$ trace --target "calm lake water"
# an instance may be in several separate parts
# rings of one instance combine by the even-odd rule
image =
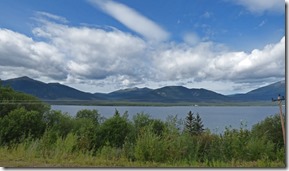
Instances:
[[[164,121],[170,116],[175,116],[176,114],[178,119],[185,119],[189,111],[199,114],[202,119],[205,128],[209,128],[213,133],[219,133],[223,132],[226,126],[230,126],[233,128],[240,128],[241,122],[245,123],[247,125],[247,129],[251,129],[252,125],[256,124],[264,119],[268,116],[273,115],[277,113],[279,114],[279,110],[278,106],[178,106],[164,107],[142,106],[84,106],[62,105],[53,105],[50,107],[54,110],[61,110],[62,112],[66,112],[73,116],[76,116],[77,111],[84,109],[97,109],[101,116],[107,118],[112,117],[116,109],[122,114],[126,111],[128,111],[129,119],[132,119],[133,115],[137,114],[142,112],[148,114],[155,119],[160,119]],[[285,111],[285,106],[283,106],[283,114]]]

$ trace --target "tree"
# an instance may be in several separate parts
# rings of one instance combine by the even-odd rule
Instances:
[[[282,130],[280,119],[280,115],[278,114],[275,115],[267,117],[262,121],[252,126],[252,136],[261,139],[259,138],[263,138],[263,137],[270,141],[272,141],[275,145],[276,148],[280,148],[284,147],[284,143],[283,139]]]
[[[194,127],[195,117],[194,117],[192,112],[190,110],[188,114],[187,114],[185,126],[186,131],[188,132],[192,135],[193,135],[194,129]]]
[[[28,111],[36,111],[40,113],[41,114],[43,114],[49,111],[50,110],[50,106],[49,105],[44,103],[38,99],[38,98],[31,95],[15,91],[12,88],[8,87],[4,87],[0,85],[0,118],[5,116],[6,115],[10,112],[16,109],[23,107]]]
[[[185,128],[185,132],[186,131],[191,135],[201,135],[199,134],[203,133],[204,129],[204,124],[203,126],[202,120],[198,113],[197,113],[195,118],[194,114],[190,110],[186,118]]]
[[[142,130],[149,126],[152,126],[152,129],[154,133],[158,135],[162,135],[162,134],[165,129],[165,123],[162,121],[158,119],[154,119],[150,118],[150,115],[143,113],[138,113],[138,114],[133,116],[134,129],[136,133],[136,136],[141,133]]]
[[[0,143],[3,145],[9,145],[12,143],[18,143],[24,138],[30,137],[33,138],[38,138],[42,136],[45,130],[45,125],[43,121],[43,115],[37,111],[28,111],[23,107],[21,107],[10,112],[2,118],[0,118]]]
[[[74,132],[77,136],[77,145],[79,149],[86,150],[91,150],[93,149],[95,145],[93,141],[96,139],[98,131],[99,125],[100,125],[102,121],[102,117],[100,117],[100,115],[97,110],[89,110],[85,109],[77,112],[74,124]]]
[[[12,143],[18,143],[24,138],[28,137],[33,138],[38,138],[44,134],[45,128],[45,124],[43,118],[43,116],[47,114],[50,108],[50,106],[44,103],[34,96],[19,92],[15,91],[9,87],[4,87],[0,85],[0,143],[8,145]]]
[[[203,122],[202,124],[202,120],[198,113],[197,112],[196,116],[193,128],[194,129],[194,133],[197,135],[199,135],[203,133],[204,129],[203,126],[204,128]]]
[[[128,120],[127,115],[125,112],[123,116],[120,116],[119,112],[116,109],[114,116],[104,121],[100,126],[97,133],[98,134],[96,138],[97,138],[95,142],[96,143],[96,147],[99,147],[105,144],[105,143],[109,143],[110,146],[115,147],[122,147],[123,143],[124,144],[126,137],[130,136],[129,135],[132,131],[132,126],[130,122]]]
[[[133,121],[135,129],[138,135],[139,132],[140,134],[141,129],[142,129],[146,126],[150,124],[152,119],[151,119],[149,114],[141,113],[137,113],[137,114],[133,116]]]
[[[73,132],[77,137],[77,145],[79,149],[84,150],[92,150],[94,146],[93,141],[95,139],[98,127],[99,127],[98,124],[95,124],[94,121],[88,118],[75,118],[73,126]]]
[[[164,122],[159,119],[153,119],[151,125],[152,123],[152,129],[155,134],[159,136],[162,136],[164,131],[165,131],[166,126]]]
[[[46,125],[46,129],[55,132],[61,136],[64,137],[70,132],[73,130],[74,123],[73,122],[73,118],[69,115],[67,113],[63,113],[60,111],[52,110],[45,114],[43,118],[44,122]]]
[[[92,121],[95,125],[99,125],[100,120],[100,118],[101,120],[100,115],[97,110],[94,109],[94,110],[83,109],[83,110],[78,111],[76,115],[77,120],[78,119],[82,118],[86,118],[92,120]]]

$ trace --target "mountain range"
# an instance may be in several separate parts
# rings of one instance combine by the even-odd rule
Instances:
[[[25,76],[17,78],[5,80],[1,80],[1,85],[9,86],[15,90],[18,91],[33,95],[41,99],[46,100],[85,100],[108,101],[113,102],[117,101],[138,102],[156,102],[167,103],[206,102],[233,102],[256,101],[270,101],[272,97],[277,97],[279,93],[280,95],[285,96],[285,80],[274,83],[267,86],[261,87],[244,94],[224,95],[203,88],[199,89],[194,88],[190,89],[182,86],[168,86],[156,89],[142,88],[137,88],[123,89],[119,90],[109,93],[90,93],[81,91],[59,83],[46,83],[32,79]]]

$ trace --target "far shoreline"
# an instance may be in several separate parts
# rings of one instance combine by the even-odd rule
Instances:
[[[154,106],[159,107],[163,107],[184,106],[191,106],[195,107],[208,106],[273,106],[277,105],[277,104],[271,101],[253,101],[233,102],[176,102],[172,103],[158,102],[144,102],[124,101],[104,101],[84,100],[41,100],[43,101],[50,105],[62,105],[83,106],[143,106],[154,107]]]

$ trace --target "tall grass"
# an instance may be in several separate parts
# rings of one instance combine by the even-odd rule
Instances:
[[[239,168],[258,167],[264,168],[271,167],[285,167],[284,161],[277,160],[275,161],[268,158],[264,158],[253,161],[245,161],[233,159],[229,161],[227,161],[205,158],[203,162],[199,161],[196,156],[188,156],[183,158],[179,156],[166,158],[164,157],[172,150],[167,150],[156,148],[150,148],[154,152],[139,150],[141,151],[136,150],[135,153],[141,156],[136,156],[136,160],[131,160],[127,157],[124,148],[117,148],[109,146],[104,146],[94,155],[90,151],[85,152],[74,150],[76,135],[70,134],[64,139],[58,139],[54,148],[44,150],[42,144],[42,139],[38,140],[28,141],[23,142],[11,148],[5,147],[0,147],[0,165],[3,167],[212,167],[217,168],[230,167],[241,167]],[[147,158],[142,158],[145,154],[148,154]],[[151,141],[157,144],[160,144],[155,141]]]

